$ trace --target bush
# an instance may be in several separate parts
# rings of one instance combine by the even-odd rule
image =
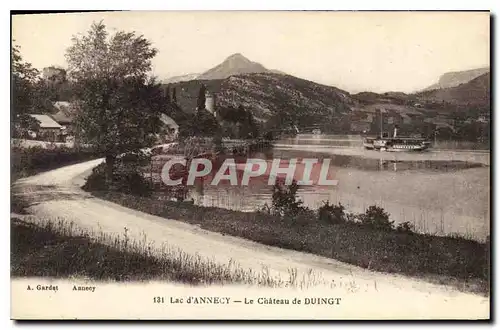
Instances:
[[[297,199],[297,192],[299,187],[295,180],[291,185],[286,185],[282,180],[278,180],[273,187],[272,200],[271,213],[283,217],[292,217],[298,214],[299,212],[304,210],[304,207],[302,205],[302,201]]]
[[[147,151],[140,150],[136,152],[128,152],[121,155],[118,158],[119,161],[124,164],[131,164],[132,166],[136,165],[143,166],[149,164],[149,163],[151,159],[151,155],[146,152]]]
[[[361,222],[361,218],[362,218],[364,214],[358,214],[350,212],[348,212],[345,214],[345,218],[346,222],[353,223],[357,223]]]
[[[346,220],[345,207],[340,203],[337,205],[331,204],[327,200],[318,210],[318,220],[332,224],[344,223]]]
[[[414,233],[415,227],[413,224],[407,221],[399,224],[398,225],[396,229],[398,232],[407,233]]]
[[[101,191],[112,190],[138,196],[150,196],[152,192],[152,188],[149,181],[142,175],[137,166],[117,162],[113,172],[113,179],[110,186],[106,181],[106,164],[102,163],[93,169],[91,174],[87,179],[83,189],[87,191]]]
[[[150,183],[142,174],[137,167],[131,166],[121,166],[119,165],[113,175],[113,189],[125,193],[140,196],[150,196],[152,192],[152,188]]]
[[[105,177],[106,167],[105,163],[102,163],[92,169],[92,173],[86,178],[86,182],[82,188],[87,191],[102,191],[107,190],[107,187]]]
[[[394,229],[393,225],[394,221],[389,221],[389,215],[383,208],[373,205],[367,209],[365,213],[360,216],[360,219],[363,225],[371,227],[371,228],[385,231],[389,231]]]

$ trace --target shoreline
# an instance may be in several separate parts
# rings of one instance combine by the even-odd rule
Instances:
[[[274,144],[273,147],[277,150],[291,150],[330,154],[335,155],[342,155],[372,159],[402,161],[459,161],[479,163],[489,167],[490,165],[490,152],[470,152],[456,151],[440,152],[431,150],[424,152],[382,152],[370,150],[365,150],[361,148],[313,145],[301,145],[279,144]]]

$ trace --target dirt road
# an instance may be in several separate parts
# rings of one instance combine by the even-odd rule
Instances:
[[[20,180],[16,184],[13,190],[23,194],[32,204],[28,210],[37,216],[56,219],[63,218],[85,229],[100,230],[109,233],[123,234],[125,226],[132,238],[141,239],[145,233],[148,240],[159,245],[163,243],[176,247],[190,254],[197,254],[221,263],[227,263],[231,260],[236,261],[241,267],[258,271],[264,267],[270,270],[273,275],[288,279],[290,269],[296,268],[300,277],[312,271],[314,276],[322,278],[325,282],[338,284],[334,288],[339,295],[350,296],[366,304],[360,310],[383,304],[384,311],[388,312],[402,310],[415,311],[420,315],[428,317],[487,318],[489,314],[489,299],[478,295],[460,292],[450,287],[431,284],[402,276],[385,274],[373,272],[333,260],[309,254],[267,246],[239,238],[227,236],[207,231],[195,226],[173,220],[169,220],[145,214],[105,201],[93,197],[79,188],[92,168],[103,160],[95,160],[65,167]],[[324,290],[333,290],[331,286]]]

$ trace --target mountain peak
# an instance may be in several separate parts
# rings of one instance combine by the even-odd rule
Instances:
[[[223,63],[240,63],[243,65],[254,63],[240,53],[234,53],[226,58]]]
[[[264,66],[259,63],[251,61],[240,53],[234,53],[226,58],[222,63],[211,69],[207,71],[198,77],[199,80],[224,79],[233,75],[254,73],[258,73],[269,72]]]
[[[232,54],[225,59],[238,58],[248,59],[240,53],[235,53],[233,54]]]

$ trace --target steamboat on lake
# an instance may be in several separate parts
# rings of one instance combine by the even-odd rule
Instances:
[[[425,151],[430,147],[431,143],[429,140],[423,138],[407,137],[401,137],[397,135],[397,128],[395,128],[394,132],[392,137],[384,137],[382,133],[379,137],[365,137],[363,140],[363,144],[364,148],[369,150],[388,151]]]

